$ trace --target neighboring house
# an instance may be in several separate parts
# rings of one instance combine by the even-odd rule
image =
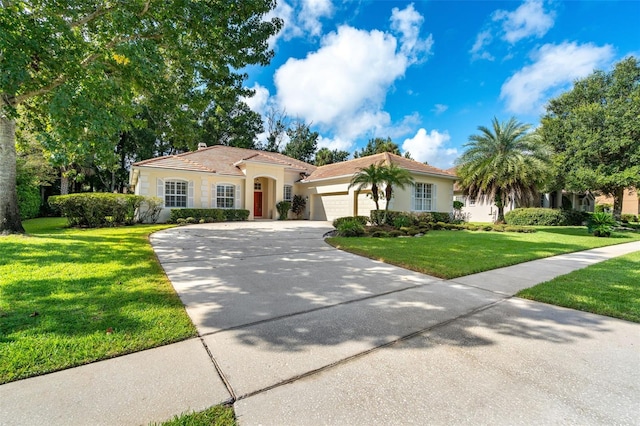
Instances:
[[[623,197],[621,214],[630,214],[636,216],[640,216],[640,194],[637,189],[633,188],[628,189],[630,190],[625,190]],[[613,198],[605,196],[599,196],[595,199],[597,204],[609,204],[613,205]]]
[[[591,193],[575,193],[562,190],[549,193],[544,193],[540,194],[540,198],[530,205],[519,205],[511,196],[506,202],[504,208],[505,214],[516,208],[525,207],[563,208],[591,212],[593,213],[596,199]],[[454,201],[460,201],[464,203],[462,211],[466,216],[466,220],[473,222],[494,222],[497,218],[497,208],[494,202],[482,202],[482,200],[473,198],[465,195],[457,183],[454,187]],[[450,172],[455,172],[455,169],[449,169]]]
[[[294,194],[302,196],[308,201],[304,218],[315,220],[332,220],[338,217],[356,215],[368,215],[375,207],[366,190],[356,193],[355,188],[348,188],[351,179],[358,170],[373,163],[392,162],[410,171],[416,181],[416,185],[405,190],[395,189],[390,209],[406,211],[431,211],[450,212],[455,174],[391,154],[385,153],[319,167],[276,153],[217,145],[208,148],[202,144],[197,151],[145,160],[133,164],[130,173],[130,184],[137,195],[156,196],[163,200],[163,210],[158,220],[166,221],[172,208],[225,208],[246,209],[250,211],[249,219],[277,219],[276,203],[283,200],[292,200]]]

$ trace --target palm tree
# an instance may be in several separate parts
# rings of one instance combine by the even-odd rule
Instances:
[[[383,182],[385,185],[385,196],[386,200],[385,209],[385,217],[389,206],[390,201],[393,195],[393,186],[403,189],[407,186],[411,186],[414,184],[414,180],[409,171],[400,167],[393,163],[391,163],[382,167],[383,177]]]
[[[529,132],[531,125],[519,123],[513,116],[508,122],[501,123],[494,117],[492,124],[493,130],[483,126],[478,127],[480,134],[472,135],[464,146],[466,150],[456,162],[459,183],[465,194],[486,202],[494,201],[498,211],[497,223],[504,223],[504,206],[510,196],[521,203],[530,200],[537,194],[537,189],[544,184],[549,175],[549,161],[550,151],[536,132]]]
[[[372,164],[366,167],[357,169],[359,170],[352,178],[348,188],[355,186],[358,192],[367,186],[371,186],[371,191],[372,197],[376,206],[376,210],[379,210],[379,187],[384,183],[383,163],[381,162],[378,164]]]

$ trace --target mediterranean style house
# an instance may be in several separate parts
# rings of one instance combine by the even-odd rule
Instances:
[[[408,170],[415,180],[415,186],[395,190],[390,205],[391,210],[419,212],[426,211],[451,212],[455,174],[389,153],[384,153],[319,167],[277,153],[218,145],[209,147],[201,143],[197,151],[149,159],[132,164],[130,175],[130,184],[138,195],[159,197],[164,202],[159,221],[166,221],[173,208],[216,208],[249,210],[249,220],[277,218],[276,204],[283,200],[291,201],[294,195],[303,196],[307,202],[303,219],[330,221],[339,217],[358,215],[368,216],[375,206],[367,189],[358,192],[349,186],[351,179],[359,170],[372,164],[393,163]]]

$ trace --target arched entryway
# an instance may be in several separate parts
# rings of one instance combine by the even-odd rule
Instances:
[[[252,214],[255,219],[275,219],[275,186],[276,180],[267,176],[259,176],[253,178],[253,203]]]

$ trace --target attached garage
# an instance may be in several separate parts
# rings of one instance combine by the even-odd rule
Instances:
[[[365,193],[359,193],[357,200],[357,216],[365,216],[369,217],[372,210],[375,210],[375,203],[370,195]]]
[[[312,220],[321,220],[332,221],[337,218],[351,215],[352,208],[348,193],[335,193],[333,194],[318,194],[313,196],[312,216]]]

